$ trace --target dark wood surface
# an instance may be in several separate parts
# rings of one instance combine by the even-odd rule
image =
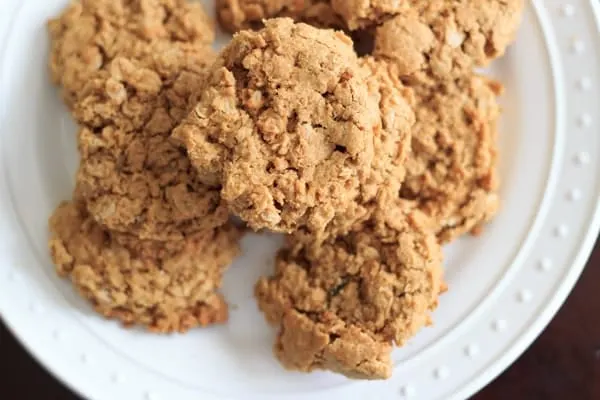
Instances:
[[[518,399],[535,400],[562,400],[566,399],[583,400],[600,400],[600,245],[596,243],[596,247],[583,275],[570,297],[550,325],[525,354],[508,370],[481,392],[474,397],[475,400],[514,400]],[[0,399],[39,400],[78,400],[75,396],[40,367],[0,323]]]

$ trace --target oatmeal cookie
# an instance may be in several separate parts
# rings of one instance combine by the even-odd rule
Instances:
[[[396,198],[406,174],[404,164],[410,153],[412,128],[415,122],[415,116],[413,110],[415,98],[412,89],[405,87],[398,77],[397,70],[394,65],[383,60],[377,60],[372,57],[364,57],[359,60],[360,65],[366,70],[369,93],[379,106],[380,125],[381,129],[376,131],[374,143],[374,157],[371,171],[367,179],[362,180],[359,189],[359,194],[345,211],[339,212],[323,232],[312,232],[306,227],[300,227],[295,233],[295,238],[317,246],[332,237],[346,234],[355,226],[370,218],[373,211]]]
[[[51,47],[49,64],[52,80],[62,88],[63,96],[68,105],[72,105],[80,91],[94,73],[107,67],[113,59],[120,56],[138,59],[153,55],[153,45],[161,42],[175,46],[181,43],[192,43],[198,45],[210,45],[214,39],[214,25],[199,3],[182,0],[81,0],[71,2],[59,17],[49,21],[48,25],[51,41]]]
[[[500,113],[497,97],[502,91],[502,84],[481,76],[472,75],[453,81],[444,81],[433,87],[426,85],[414,85],[417,121],[413,130],[412,153],[406,162],[407,176],[401,191],[401,197],[417,201],[420,209],[438,223],[437,231],[438,237],[442,242],[448,242],[469,231],[476,230],[496,214],[499,203],[497,191],[499,181],[496,170],[497,158],[497,133],[496,126]]]
[[[190,236],[181,241],[166,242],[144,241],[131,236],[110,232],[101,227],[87,214],[79,202],[70,202],[60,205],[50,219],[51,238],[49,242],[50,253],[59,275],[69,278],[82,296],[91,302],[97,312],[107,318],[117,319],[127,326],[140,325],[151,331],[160,333],[183,332],[194,327],[226,322],[228,316],[227,305],[221,295],[217,292],[225,268],[239,252],[240,231],[230,224]]]
[[[325,243],[318,248],[308,247],[291,236],[286,246],[277,256],[275,275],[260,279],[255,288],[257,301],[268,322],[280,328],[275,348],[278,357],[286,367],[303,371],[318,369],[329,369],[354,377],[379,379],[389,377],[391,370],[389,358],[390,344],[403,345],[423,327],[430,323],[430,312],[437,307],[438,296],[445,288],[442,278],[442,261],[441,248],[431,230],[430,220],[419,211],[399,200],[377,211],[372,218],[356,230]]]
[[[223,51],[212,68],[208,82],[198,104],[183,123],[174,132],[174,136],[184,143],[191,159],[206,184],[223,184],[222,195],[232,211],[257,230],[265,228],[281,232],[290,232],[305,225],[312,231],[322,231],[338,212],[343,212],[359,195],[361,184],[371,177],[372,171],[375,139],[381,132],[381,115],[376,99],[370,95],[365,68],[360,67],[350,39],[341,32],[317,29],[305,24],[294,24],[291,19],[274,19],[267,21],[264,31],[240,31]]]
[[[201,47],[187,50],[171,49],[154,55],[151,65],[144,64],[139,61],[118,57],[105,70],[96,74],[84,88],[74,107],[74,118],[82,125],[78,137],[81,160],[77,181],[89,212],[97,222],[110,229],[135,235],[143,239],[162,240],[178,240],[188,234],[218,226],[228,220],[228,210],[221,200],[219,186],[208,186],[200,181],[183,148],[170,137],[172,129],[187,115],[189,102],[195,103],[195,95],[205,81],[204,66],[215,58],[211,49]]]
[[[367,29],[380,24],[393,16],[398,14],[409,7],[409,0],[330,0],[333,11],[341,16],[344,21],[346,26],[352,31],[360,29]]]
[[[514,40],[521,18],[524,4],[523,0],[410,0],[411,6],[406,11],[399,14],[379,27],[376,32],[374,56],[395,62],[399,67],[402,76],[408,76],[425,74],[440,79],[449,79],[470,73],[473,68],[487,65],[490,61],[503,55],[509,44]]]
[[[232,33],[245,29],[259,29],[263,27],[263,20],[272,18],[283,17],[288,17],[301,22],[305,22],[317,27],[328,28],[342,28],[342,22],[340,18],[331,8],[331,0],[216,0],[217,13],[219,21],[224,29]]]

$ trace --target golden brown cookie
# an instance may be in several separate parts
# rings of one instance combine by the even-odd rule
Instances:
[[[451,79],[471,72],[474,67],[487,65],[490,61],[503,55],[509,44],[513,41],[521,19],[524,4],[523,0],[410,0],[412,6],[378,28],[376,34],[374,56],[395,62],[399,67],[401,76],[429,75],[439,79]]]
[[[341,16],[348,28],[352,31],[362,29],[370,28],[381,23],[409,7],[409,0],[330,0],[333,11]]]
[[[240,231],[231,224],[192,235],[181,241],[164,242],[144,241],[128,235],[113,233],[102,228],[88,216],[79,203],[70,202],[60,205],[50,219],[51,238],[49,244],[50,252],[58,274],[69,278],[82,296],[92,303],[96,311],[105,317],[119,320],[126,326],[139,325],[157,333],[184,332],[194,327],[226,322],[228,314],[226,303],[217,291],[225,268],[239,252]]]
[[[467,232],[476,230],[496,214],[499,204],[498,193],[496,126],[500,113],[497,97],[502,89],[501,84],[481,76],[470,75],[460,79],[440,82],[435,86],[414,84],[417,121],[413,130],[412,153],[406,164],[407,176],[401,191],[402,197],[416,201],[420,209],[436,220],[438,238],[443,242],[448,242]]]
[[[70,3],[60,16],[49,21],[48,25],[51,39],[51,48],[49,65],[53,81],[62,87],[64,99],[70,107],[78,94],[94,73],[107,67],[113,59],[120,56],[138,59],[153,55],[152,45],[163,42],[175,45],[179,43],[193,43],[199,46],[203,44],[209,45],[214,39],[214,25],[199,3],[180,0],[77,0]]]
[[[257,230],[265,228],[281,232],[290,232],[303,225],[313,232],[321,232],[338,213],[342,213],[360,195],[361,185],[372,176],[375,140],[381,133],[381,114],[375,97],[370,96],[365,69],[360,67],[350,39],[342,33],[317,29],[305,24],[294,24],[291,19],[273,19],[266,22],[266,28],[258,32],[246,31],[239,32],[220,55],[212,68],[208,82],[198,104],[183,123],[175,130],[174,135],[185,144],[191,159],[206,184],[223,184],[222,196],[228,203],[231,211]]]
[[[366,70],[369,93],[379,106],[380,129],[376,131],[374,143],[374,156],[372,168],[367,178],[362,180],[359,189],[359,194],[345,211],[338,213],[323,232],[314,232],[306,227],[299,228],[295,233],[297,240],[302,240],[316,246],[332,237],[346,234],[354,226],[367,220],[375,209],[382,206],[396,198],[405,177],[405,162],[410,153],[412,130],[415,120],[413,109],[414,97],[413,91],[405,86],[400,80],[394,65],[384,60],[377,60],[372,57],[364,57],[359,60],[360,66]]]
[[[110,229],[135,235],[143,239],[164,240],[178,240],[189,234],[221,225],[228,220],[228,210],[221,200],[219,186],[207,186],[200,181],[183,148],[170,137],[172,130],[187,114],[190,100],[195,105],[195,95],[205,80],[204,67],[214,59],[213,51],[206,47],[180,46],[166,49],[153,55],[151,62],[144,62],[118,57],[105,70],[97,73],[84,88],[74,106],[74,117],[82,126],[78,136],[81,159],[77,182],[89,212],[97,222]]]
[[[275,275],[260,279],[255,288],[255,294],[260,308],[269,322],[280,329],[275,349],[278,357],[286,367],[302,371],[317,369],[330,369],[352,377],[380,379],[389,377],[391,370],[389,355],[392,343],[402,346],[423,327],[430,323],[430,312],[437,307],[438,296],[445,288],[442,278],[442,261],[441,248],[431,230],[428,218],[418,211],[410,208],[400,200],[380,210],[360,228],[317,247],[306,246],[291,236],[286,247],[277,255]]]
[[[243,29],[259,29],[263,27],[262,20],[267,19],[281,17],[288,17],[298,21],[305,22],[317,27],[328,28],[338,28],[342,27],[342,22],[339,16],[331,10],[331,0],[216,0],[217,13],[219,21],[225,30],[233,33]]]

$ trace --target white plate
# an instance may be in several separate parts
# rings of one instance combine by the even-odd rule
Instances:
[[[228,326],[195,331],[185,336],[158,337],[138,330],[126,330],[95,315],[67,284],[55,275],[46,250],[46,219],[60,200],[69,197],[77,161],[73,124],[48,79],[46,65],[48,43],[45,21],[59,12],[67,0],[28,1],[4,0],[0,6],[0,276],[0,315],[30,351],[54,374],[85,397],[97,400],[176,399],[349,399],[380,398],[463,399],[474,393],[508,366],[533,341],[561,305],[580,274],[599,229],[600,157],[600,58],[599,11],[595,0],[543,0],[529,2],[517,44],[489,72],[505,81],[508,93],[503,97],[504,113],[500,136],[503,210],[481,238],[466,238],[446,249],[446,276],[451,290],[445,294],[435,316],[435,327],[424,330],[407,347],[394,352],[396,367],[393,379],[383,382],[354,382],[328,373],[300,374],[283,371],[271,355],[272,332],[263,321],[252,298],[252,284],[260,274],[268,272],[279,238],[251,236],[244,240],[244,255],[227,274],[225,292],[234,307]]]

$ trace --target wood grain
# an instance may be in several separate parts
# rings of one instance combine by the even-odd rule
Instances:
[[[585,271],[572,294],[549,326],[533,345],[516,363],[497,379],[472,399],[476,400],[562,400],[570,398],[580,400],[600,400],[600,247],[598,242]],[[22,348],[0,322],[0,399],[14,399],[75,400],[79,399],[40,367]]]

